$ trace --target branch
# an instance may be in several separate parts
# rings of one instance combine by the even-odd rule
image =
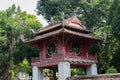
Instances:
[[[83,10],[86,16],[88,16],[88,14],[85,8],[81,3],[80,6]]]

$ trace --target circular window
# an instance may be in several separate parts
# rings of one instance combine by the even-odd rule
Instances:
[[[73,42],[71,48],[72,52],[75,53],[79,53],[80,52],[80,48],[78,44],[75,42]]]
[[[48,45],[47,56],[47,57],[51,57],[54,52],[55,54],[56,48],[56,47],[55,43],[51,43]]]

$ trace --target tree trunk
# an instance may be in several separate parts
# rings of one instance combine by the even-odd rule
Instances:
[[[12,76],[10,72],[9,71],[12,66],[13,62],[12,64],[13,60],[13,55],[15,51],[15,46],[14,48],[15,43],[13,37],[9,37],[11,38],[7,38],[9,39],[8,42],[9,43],[10,51],[7,61],[9,61],[4,65],[7,67],[5,67],[0,75],[0,80],[8,80],[9,79],[10,80],[11,75]]]

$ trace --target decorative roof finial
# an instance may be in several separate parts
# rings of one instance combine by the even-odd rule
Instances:
[[[52,25],[58,23],[51,17],[49,24]]]
[[[65,16],[63,10],[61,13],[61,17],[63,28],[64,26],[64,20]]]
[[[70,15],[71,16],[76,16],[76,15],[78,11],[79,7],[78,7],[75,9],[74,10]]]
[[[24,42],[28,40],[29,39],[25,39],[24,36],[23,31],[21,35],[20,34],[20,39]]]
[[[36,34],[36,33],[35,29],[32,29],[31,27],[30,31],[34,34]]]
[[[95,27],[94,27],[90,30],[94,31],[98,29],[100,27],[97,26]]]
[[[106,40],[107,38],[107,33],[103,33],[101,37],[102,39]]]
[[[61,15],[61,20],[64,20],[64,12],[62,10]]]

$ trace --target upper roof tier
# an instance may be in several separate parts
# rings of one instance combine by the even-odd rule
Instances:
[[[74,35],[81,37],[95,40],[99,41],[102,39],[94,37],[88,34],[92,32],[93,31],[88,30],[80,21],[76,16],[74,16],[69,18],[68,19],[64,19],[62,22],[51,25],[48,26],[41,29],[40,31],[36,32],[36,37],[30,40],[26,41],[26,43],[36,42],[36,41],[47,38],[53,36],[63,33],[67,34]]]
[[[54,24],[55,25],[50,25],[41,29],[40,31],[36,32],[37,35],[46,33],[47,32],[54,30],[56,30],[60,27],[63,27],[64,25],[64,28],[67,28],[75,30],[79,32],[86,33],[90,33],[93,31],[88,30],[79,20],[76,16],[72,16],[74,17],[71,17],[67,19],[66,19],[62,22]]]

